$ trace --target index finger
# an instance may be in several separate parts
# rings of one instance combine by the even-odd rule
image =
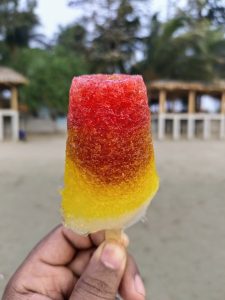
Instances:
[[[90,237],[81,236],[75,233],[71,230],[60,225],[59,225],[42,240],[38,244],[33,250],[30,255],[31,260],[33,258],[40,260],[44,263],[56,266],[65,265],[71,262],[77,251],[87,249],[93,246]]]

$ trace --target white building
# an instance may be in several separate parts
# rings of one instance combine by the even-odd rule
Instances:
[[[23,76],[12,69],[0,66],[0,142],[4,140],[5,136],[5,119],[10,117],[11,121],[11,136],[13,140],[18,140],[19,136],[19,112],[18,93],[18,89],[20,86],[28,83],[28,80]]]
[[[179,139],[183,137],[190,139],[201,136],[205,139],[210,138],[212,134],[222,139],[225,139],[225,81],[220,81],[208,84],[204,83],[196,82],[168,81],[159,80],[161,81],[152,81],[148,86],[153,120],[156,120],[158,137],[159,139],[163,139],[171,134],[173,139]]]

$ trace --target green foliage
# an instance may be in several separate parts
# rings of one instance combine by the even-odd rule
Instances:
[[[34,12],[36,5],[36,0],[26,0],[26,6],[22,11],[19,8],[20,1],[16,0],[2,0],[0,3],[0,38],[1,42],[0,45],[0,49],[4,47],[8,47],[8,53],[2,52],[6,55],[2,57],[2,60],[9,60],[13,54],[14,55],[18,48],[23,47],[28,47],[31,40],[35,39],[34,29],[39,23],[38,17]]]
[[[139,28],[140,23],[138,18],[134,14],[133,8],[130,4],[128,0],[122,0],[116,12],[116,18],[108,19],[107,22],[102,25],[97,27],[98,31],[98,35],[93,41],[90,58],[93,63],[94,69],[98,72],[109,72],[107,73],[121,72],[125,73],[129,71],[134,56],[137,39],[136,35]]]
[[[212,24],[217,25],[224,25],[225,19],[225,1],[223,0],[189,0],[187,4],[186,12],[193,18],[196,20],[202,21],[203,20],[207,20],[211,22]]]
[[[86,40],[87,32],[85,28],[81,25],[80,24],[77,24],[73,25],[69,25],[65,28],[61,27],[58,36],[57,40],[57,44],[64,48],[65,48],[70,51],[73,51],[82,53],[86,52]]]
[[[78,7],[82,7],[85,12],[80,21],[81,24],[91,24],[92,30],[89,30],[89,34],[88,37],[90,42],[87,43],[86,52],[91,65],[91,72],[97,72],[108,73],[121,72],[126,73],[130,71],[131,65],[136,61],[136,50],[138,42],[140,42],[139,32],[140,28],[140,17],[137,13],[137,11],[134,6],[134,2],[146,2],[146,0],[137,1],[133,0],[100,0],[97,4],[94,0],[89,0],[81,2],[78,0],[72,0],[69,4]]]
[[[60,29],[54,44],[48,45],[44,44],[41,35],[37,35],[36,28],[39,23],[39,19],[35,12],[36,0],[29,0],[23,1],[24,5],[21,10],[22,0],[0,0],[0,63],[13,67],[28,77],[30,81],[29,85],[21,89],[21,100],[29,105],[32,110],[36,110],[41,106],[48,106],[53,114],[65,113],[67,109],[69,87],[73,76],[85,73],[109,73],[120,72],[127,73],[131,72],[143,74],[146,80],[159,79],[173,79],[210,81],[219,78],[225,78],[225,0],[189,0],[184,10],[178,10],[174,17],[167,21],[159,21],[158,14],[152,15],[149,9],[150,0],[88,0],[84,1],[78,0],[68,1],[71,7],[79,10],[81,15],[75,22]],[[39,49],[31,49],[31,41],[42,42]],[[137,52],[140,56],[137,61]]]
[[[2,0],[0,3],[0,63],[14,68],[29,78],[29,85],[21,88],[20,93],[20,100],[28,105],[31,110],[35,111],[40,107],[44,106],[48,107],[53,115],[60,113],[66,113],[68,102],[68,92],[73,76],[82,74],[88,72],[87,64],[81,51],[83,50],[80,46],[80,41],[84,33],[81,27],[77,26],[74,28],[66,28],[59,36],[57,45],[51,48],[35,49],[30,48],[30,42],[34,40],[39,41],[40,35],[35,34],[34,30],[38,22],[38,18],[35,13],[36,1],[32,0],[27,0],[26,5],[23,10],[19,9],[21,0]]]
[[[164,23],[160,23],[158,20],[157,15],[154,16],[151,23],[152,25],[150,34],[146,41],[146,48],[145,59],[134,67],[133,71],[143,73],[147,79],[161,78],[166,79],[200,80],[207,81],[215,79],[217,77],[225,78],[225,43],[224,36],[225,32],[222,28],[211,26],[210,22],[206,20],[195,22],[189,16],[182,14]]]
[[[73,76],[83,74],[88,72],[87,67],[82,57],[69,53],[64,48],[57,47],[49,51],[38,49],[22,49],[17,55],[11,65],[16,69],[24,73],[28,77],[30,81],[29,85],[21,89],[21,97],[26,104],[34,111],[40,107],[44,106],[48,107],[53,115],[60,113],[66,113],[68,104],[68,92]]]

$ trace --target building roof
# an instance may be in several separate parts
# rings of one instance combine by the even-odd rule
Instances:
[[[187,91],[208,92],[221,92],[225,91],[225,81],[222,80],[213,82],[212,83],[196,82],[175,81],[173,80],[157,80],[149,83],[148,88],[151,90],[157,90],[178,91]]]
[[[26,78],[22,75],[14,70],[7,67],[0,66],[0,84],[7,85],[21,85],[28,84],[28,79]]]

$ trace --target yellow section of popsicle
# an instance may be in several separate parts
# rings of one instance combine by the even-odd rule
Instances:
[[[116,228],[119,224],[125,226],[128,221],[129,215],[133,212],[137,213],[138,210],[149,203],[154,196],[158,188],[159,180],[155,168],[153,158],[143,171],[142,169],[136,177],[128,181],[123,182],[119,184],[103,185],[93,178],[88,175],[77,167],[74,162],[68,158],[66,159],[65,178],[65,188],[62,194],[63,198],[62,207],[65,223],[70,225],[76,231],[83,233],[100,230],[99,226],[105,222],[107,229]],[[122,224],[124,216],[124,224]],[[121,222],[117,222],[119,218]]]

